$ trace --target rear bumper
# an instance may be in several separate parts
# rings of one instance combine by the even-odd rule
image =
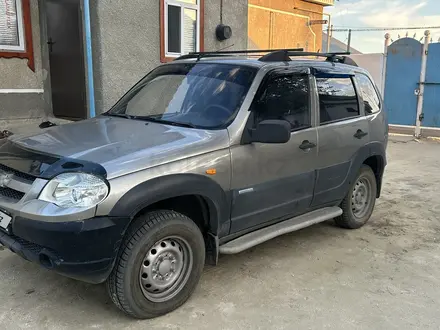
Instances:
[[[105,281],[111,272],[124,234],[129,222],[129,218],[120,218],[98,217],[82,221],[53,223],[43,222],[16,217],[13,222],[9,233],[0,232],[0,243],[25,259],[66,276],[89,283],[101,283]]]

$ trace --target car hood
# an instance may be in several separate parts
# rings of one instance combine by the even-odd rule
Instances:
[[[105,168],[108,178],[116,177],[133,172],[227,147],[229,143],[227,130],[209,130],[180,127],[123,118],[101,116],[96,118],[75,123],[52,127],[38,134],[28,135],[15,135],[9,138],[11,142],[26,149],[49,155],[79,159],[99,164]]]

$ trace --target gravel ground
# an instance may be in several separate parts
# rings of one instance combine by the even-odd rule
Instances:
[[[339,229],[329,222],[280,237],[238,255],[221,257],[218,267],[206,267],[199,287],[193,296],[183,307],[168,315],[153,320],[137,321],[126,317],[117,310],[107,298],[104,287],[84,284],[62,277],[23,260],[7,250],[0,250],[0,324],[6,329],[243,329],[440,329],[440,319],[437,304],[440,300],[440,225],[438,220],[440,180],[440,144],[432,141],[412,141],[407,138],[394,138],[389,143],[389,164],[386,171],[383,193],[370,222],[363,229],[352,231]]]

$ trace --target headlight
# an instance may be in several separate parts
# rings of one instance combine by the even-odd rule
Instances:
[[[82,173],[65,173],[57,176],[50,181],[44,188],[39,197],[40,200],[42,200],[53,203],[60,207],[67,208],[75,207],[79,208],[84,207],[91,207],[97,205],[107,197],[109,190],[107,184],[100,178],[90,174]]]

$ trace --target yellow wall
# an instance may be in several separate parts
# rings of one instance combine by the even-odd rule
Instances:
[[[321,50],[322,44],[322,30],[327,27],[324,25],[317,25],[307,26],[308,20],[319,20],[323,19],[322,15],[294,9],[295,7],[303,9],[323,13],[323,6],[299,0],[249,0],[248,25],[249,49],[255,49],[295,48],[302,47],[309,51],[316,51]]]

